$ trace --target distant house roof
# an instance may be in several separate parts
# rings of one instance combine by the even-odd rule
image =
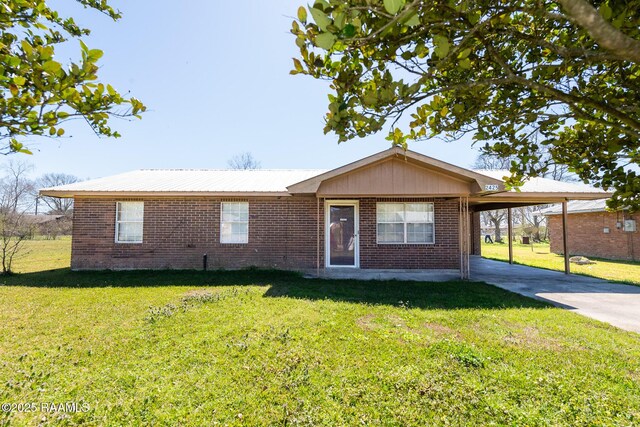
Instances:
[[[24,215],[24,219],[29,223],[35,225],[45,224],[46,223],[57,220],[64,217],[63,215],[52,215],[44,214],[34,215],[28,214]]]
[[[601,212],[606,211],[606,203],[607,199],[599,199],[595,200],[575,200],[567,202],[567,213],[580,213]],[[541,211],[541,214],[546,215],[553,215],[562,214],[562,205],[555,205]]]

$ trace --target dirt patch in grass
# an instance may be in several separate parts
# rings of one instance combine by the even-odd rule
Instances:
[[[382,317],[377,317],[371,313],[356,319],[356,323],[363,331],[375,331],[386,330],[393,334],[398,334],[400,342],[412,342],[426,340],[430,342],[443,338],[452,338],[457,340],[461,338],[461,334],[449,327],[438,323],[430,322],[423,323],[418,327],[409,326],[405,320],[401,316],[393,314]]]
[[[423,324],[424,327],[435,332],[439,335],[446,336],[455,336],[456,338],[460,338],[460,333],[447,326],[441,324],[430,322],[428,322]]]
[[[370,331],[372,330],[379,329],[381,325],[379,325],[374,322],[375,318],[375,315],[371,314],[370,314],[363,316],[356,319],[356,323],[361,329]]]
[[[522,347],[529,347],[539,349],[550,350],[555,351],[564,349],[565,347],[556,340],[546,337],[540,335],[539,329],[533,326],[526,326],[519,329],[511,326],[508,328],[512,331],[504,337],[504,341],[509,344]]]
[[[397,328],[401,328],[409,330],[410,328],[407,327],[405,321],[400,316],[396,315],[388,315],[387,317],[386,315],[386,320],[392,325]]]
[[[185,293],[183,297],[185,299],[190,299],[207,298],[212,296],[212,292],[208,290],[204,289],[199,289],[197,290],[192,290]]]

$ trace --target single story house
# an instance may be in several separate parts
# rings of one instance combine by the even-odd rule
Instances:
[[[606,211],[606,198],[598,200],[577,200],[569,202],[567,207],[569,219],[568,226],[569,246],[569,254],[610,259],[640,261],[640,232],[638,228],[640,217],[639,213],[631,214],[626,211]],[[542,211],[548,218],[549,229],[551,244],[551,252],[558,254],[564,254],[562,242],[562,212],[560,207],[555,206]]]
[[[330,171],[309,170],[142,170],[40,190],[42,196],[74,197],[74,211],[71,267],[75,270],[100,269],[181,269],[261,267],[304,270],[343,269],[435,269],[460,270],[462,277],[469,277],[469,255],[480,253],[479,211],[532,204],[553,203],[574,199],[590,200],[607,194],[583,184],[562,183],[535,178],[519,191],[506,191],[503,181],[498,177],[458,167],[424,155],[395,147]]]

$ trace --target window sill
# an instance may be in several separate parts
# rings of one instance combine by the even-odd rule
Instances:
[[[424,245],[422,246],[431,245],[435,245],[435,242],[387,242],[376,242],[377,245],[384,246],[411,246]]]

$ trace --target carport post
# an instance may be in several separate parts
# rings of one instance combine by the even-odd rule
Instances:
[[[508,242],[509,260],[509,264],[513,264],[513,250],[512,239],[513,241],[512,234],[512,210],[510,207],[507,209],[508,217]]]
[[[565,274],[569,274],[570,272],[569,250],[568,245],[568,219],[567,204],[566,200],[562,202],[562,214],[563,236],[563,250],[564,254]]]

